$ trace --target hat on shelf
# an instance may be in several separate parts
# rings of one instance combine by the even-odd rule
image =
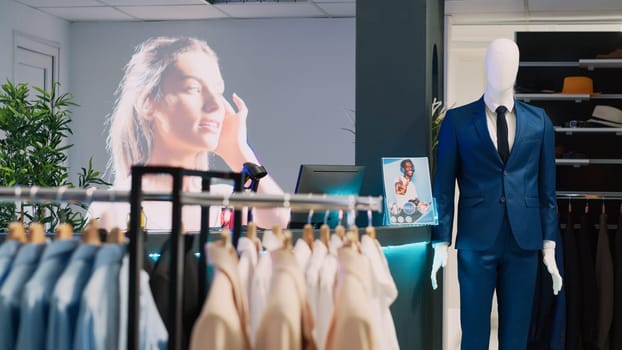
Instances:
[[[593,81],[590,77],[584,76],[568,76],[564,78],[562,92],[562,94],[594,94],[593,87]]]
[[[622,127],[622,110],[615,107],[604,105],[596,105],[592,113],[592,117],[587,121],[613,127]]]
[[[596,55],[596,58],[601,59],[613,59],[622,58],[622,48],[617,48],[606,54],[600,54]]]

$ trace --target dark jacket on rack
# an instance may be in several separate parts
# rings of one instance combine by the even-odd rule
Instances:
[[[577,243],[572,214],[571,210],[568,214],[566,228],[563,232],[564,264],[565,271],[564,282],[564,286],[566,293],[566,350],[575,350],[579,349],[579,343],[581,328],[580,320],[581,300],[581,291]]]
[[[594,246],[592,237],[594,232],[589,213],[584,213],[581,220],[581,226],[578,237],[577,244],[579,251],[579,262],[581,278],[582,299],[581,304],[581,343],[583,349],[593,349],[595,345],[596,305],[596,291],[594,250]]]
[[[614,296],[617,296],[614,300],[614,306],[613,310],[614,314],[613,323],[611,331],[612,336],[611,345],[611,349],[622,349],[622,213],[620,213],[618,217],[618,227],[614,239],[614,243],[615,247],[614,252]]]
[[[610,247],[608,233],[607,215],[603,212],[600,217],[600,226],[597,243],[595,264],[596,274],[595,273],[598,305],[596,329],[596,348],[599,350],[608,350],[610,342],[610,332],[613,315],[613,304],[614,300],[613,287],[613,264]]]
[[[193,325],[199,314],[201,309],[203,300],[200,300],[198,284],[198,259],[194,254],[192,247],[193,246],[194,236],[190,235],[184,235],[184,245],[185,249],[184,264],[184,270],[182,318],[182,349],[188,349]],[[171,327],[170,304],[170,261],[172,256],[170,239],[167,239],[163,245],[160,252],[160,257],[156,264],[150,276],[150,284],[153,296],[160,314],[170,334]]]

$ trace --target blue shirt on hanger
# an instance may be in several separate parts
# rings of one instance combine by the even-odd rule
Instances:
[[[21,298],[24,286],[30,278],[38,266],[39,259],[47,244],[25,244],[19,249],[10,272],[4,283],[0,289],[0,349],[14,349],[18,330],[19,322]]]
[[[92,274],[82,294],[79,312],[75,332],[74,349],[97,350],[114,350],[118,349],[119,333],[119,274],[123,256],[127,247],[122,244],[103,244],[97,254]]]
[[[0,285],[1,287],[8,274],[10,271],[12,265],[16,254],[21,244],[19,241],[13,240],[8,240],[3,243],[0,247]]]
[[[75,250],[67,267],[56,283],[51,297],[47,329],[46,349],[52,350],[59,349],[70,349],[73,347],[74,333],[80,305],[80,299],[83,290],[91,275],[94,261],[99,247],[91,244],[80,244],[78,248]]]
[[[33,334],[33,332],[40,332],[44,333],[47,328],[48,313],[51,293],[58,279],[63,272],[68,263],[73,252],[79,243],[76,239],[63,239],[61,240],[56,240],[49,244],[42,256],[38,266],[34,274],[26,284],[21,298],[20,323],[16,344],[16,350],[39,350],[43,348],[45,344],[45,338],[39,334]]]
[[[149,283],[149,276],[147,272],[142,270],[140,274],[140,302],[139,349],[144,350],[166,350],[168,347],[168,332],[157,308]],[[127,349],[127,332],[129,300],[129,257],[124,257],[119,277],[119,283],[121,292],[120,311],[119,349]]]

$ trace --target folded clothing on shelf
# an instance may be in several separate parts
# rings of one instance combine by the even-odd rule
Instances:
[[[606,54],[600,54],[596,55],[596,58],[601,59],[611,59],[622,58],[622,48],[617,48]]]

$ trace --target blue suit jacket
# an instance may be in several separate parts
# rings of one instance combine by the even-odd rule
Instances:
[[[531,250],[542,249],[543,240],[558,240],[559,232],[556,208],[555,177],[554,128],[544,110],[515,100],[515,111],[517,122],[515,140],[506,165],[501,159],[490,137],[487,126],[484,99],[480,99],[474,102],[448,111],[442,124],[439,137],[438,156],[433,190],[438,204],[439,224],[434,230],[433,242],[451,242],[454,211],[455,183],[457,179],[460,192],[458,207],[458,224],[456,242],[456,249],[485,250],[493,245],[501,226],[506,206],[510,225],[517,243],[522,249]]]

